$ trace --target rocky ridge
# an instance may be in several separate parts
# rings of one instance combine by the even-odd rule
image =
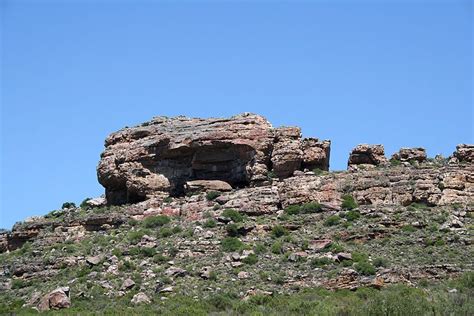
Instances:
[[[318,286],[330,289],[354,289],[365,286],[377,288],[396,283],[415,285],[424,280],[444,279],[472,270],[472,216],[474,208],[474,145],[459,145],[451,158],[429,159],[422,148],[404,148],[387,160],[382,145],[359,145],[350,153],[347,171],[329,172],[329,142],[302,138],[298,127],[274,128],[261,116],[245,114],[228,119],[157,118],[138,127],[124,129],[108,137],[98,168],[99,181],[106,187],[106,197],[87,200],[78,207],[68,204],[60,210],[16,224],[12,230],[0,233],[0,296],[8,301],[21,300],[25,306],[41,310],[70,307],[76,301],[92,302],[94,296],[119,300],[124,297],[131,305],[149,304],[178,294],[207,296],[227,290],[234,291],[244,300],[250,296],[294,292],[301,288]]]

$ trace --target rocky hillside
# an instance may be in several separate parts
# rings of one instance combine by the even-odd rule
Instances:
[[[156,118],[139,126],[118,131],[107,138],[98,168],[98,180],[106,189],[105,197],[85,200],[79,207],[68,203],[44,216],[31,218],[15,225],[12,230],[0,233],[0,312],[26,312],[60,309],[64,312],[80,312],[199,314],[203,313],[244,314],[257,313],[390,314],[390,304],[403,305],[397,297],[404,296],[407,305],[394,314],[473,314],[473,275],[474,145],[459,145],[451,158],[427,158],[424,148],[403,148],[387,160],[382,145],[357,145],[348,157],[348,171],[329,172],[330,142],[303,138],[299,129],[294,127],[274,128],[261,116],[244,114],[227,119]]]

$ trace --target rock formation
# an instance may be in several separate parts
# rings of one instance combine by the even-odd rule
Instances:
[[[456,150],[453,154],[453,158],[460,162],[474,162],[474,145],[470,144],[461,144],[456,147]]]
[[[359,145],[349,154],[348,171],[322,172],[328,170],[330,143],[311,138],[302,139],[300,129],[295,127],[274,128],[261,116],[245,114],[226,119],[157,118],[138,127],[124,129],[109,136],[98,169],[99,181],[106,187],[106,198],[87,199],[77,207],[72,203],[67,207],[15,224],[11,231],[0,231],[0,297],[6,304],[0,304],[0,313],[18,310],[19,302],[24,302],[24,308],[43,310],[87,306],[83,300],[99,309],[122,302],[126,313],[133,313],[130,305],[149,304],[150,310],[160,308],[178,292],[201,300],[231,288],[243,303],[254,295],[288,294],[297,289],[316,286],[331,289],[383,288],[386,284],[407,283],[412,286],[422,282],[451,278],[474,270],[471,232],[474,218],[474,145],[458,145],[452,157],[428,159],[423,148],[402,148],[387,162],[382,145]],[[467,295],[455,301],[467,303]]]
[[[392,155],[392,159],[397,160],[403,162],[408,162],[415,161],[422,162],[426,160],[427,159],[426,150],[423,148],[420,147],[416,148],[402,148],[396,153]]]
[[[388,161],[385,156],[384,149],[383,145],[377,145],[359,144],[351,151],[348,162],[348,170],[356,170],[362,168],[371,168],[375,166],[386,164]]]
[[[244,114],[225,119],[203,119],[180,117],[173,118],[157,117],[151,121],[136,127],[124,129],[110,135],[105,142],[106,149],[102,154],[98,169],[98,180],[106,189],[107,201],[111,204],[133,203],[155,196],[181,195],[186,182],[196,180],[219,180],[227,182],[233,187],[256,186],[268,180],[268,176],[272,171],[277,177],[284,178],[289,177],[297,170],[308,168],[317,168],[328,171],[330,141],[320,141],[314,138],[302,139],[300,129],[295,127],[273,128],[265,118],[252,114]]]

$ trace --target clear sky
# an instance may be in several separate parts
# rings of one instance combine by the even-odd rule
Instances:
[[[168,1],[23,1],[1,0],[1,208],[0,227],[10,228],[13,223],[32,215],[41,215],[60,207],[65,200],[79,203],[86,197],[100,196],[104,190],[97,182],[96,169],[106,135],[127,125],[132,126],[158,115],[182,115],[202,117],[228,116],[242,112],[254,112],[264,115],[275,125],[297,125],[302,127],[303,135],[332,140],[331,170],[345,169],[349,151],[359,143],[384,143],[387,157],[402,146],[424,146],[431,157],[439,153],[449,156],[458,143],[473,143],[473,8],[471,0],[389,1]]]

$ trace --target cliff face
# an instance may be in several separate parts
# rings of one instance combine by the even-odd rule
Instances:
[[[388,161],[382,145],[359,145],[349,154],[347,171],[329,172],[329,141],[302,139],[300,130],[295,127],[274,128],[261,116],[246,114],[225,119],[156,118],[142,126],[124,129],[109,136],[98,167],[99,182],[106,188],[106,199],[99,198],[84,202],[79,208],[69,204],[60,210],[16,224],[10,232],[0,232],[0,299],[4,301],[22,300],[26,305],[42,309],[71,307],[77,301],[95,304],[96,300],[124,304],[157,304],[178,293],[199,297],[234,290],[242,300],[254,295],[294,292],[303,287],[314,287],[355,289],[364,286],[382,288],[385,284],[406,283],[411,285],[453,277],[472,270],[472,235],[474,204],[474,145],[459,145],[451,157],[428,159],[424,148],[403,148]]]
[[[138,202],[156,196],[180,195],[184,193],[184,186],[187,181],[198,180],[223,180],[236,188],[240,187],[260,185],[268,182],[268,175],[272,172],[281,178],[289,177],[297,170],[302,170],[306,168],[328,170],[329,166],[329,142],[315,139],[302,139],[300,128],[273,128],[265,118],[251,114],[243,114],[226,119],[197,119],[182,117],[172,118],[158,117],[137,127],[127,128],[112,134],[105,141],[105,150],[102,154],[98,169],[98,180],[106,189],[107,200],[111,204],[118,204]]]

